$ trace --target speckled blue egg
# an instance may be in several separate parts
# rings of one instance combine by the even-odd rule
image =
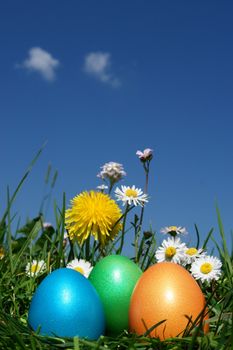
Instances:
[[[90,339],[98,339],[100,335],[104,334],[105,326],[105,318],[102,303],[95,289],[87,278],[78,272],[74,270],[66,268],[62,268],[54,271],[45,278],[38,287],[33,296],[29,310],[28,318],[28,322],[34,331],[39,330],[42,335],[65,337],[72,337],[76,336],[83,337]]]

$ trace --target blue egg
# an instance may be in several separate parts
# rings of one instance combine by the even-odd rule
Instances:
[[[28,322],[34,331],[39,330],[40,334],[49,336],[70,337],[78,336],[90,339],[98,339],[100,335],[104,334],[105,326],[105,321],[103,307],[97,292],[88,279],[78,272],[74,270],[66,268],[62,268],[54,271],[43,280],[36,290],[31,302],[28,317]]]

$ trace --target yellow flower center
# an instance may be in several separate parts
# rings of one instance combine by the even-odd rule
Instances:
[[[76,269],[75,270],[83,275],[84,275],[84,269],[82,267],[78,266],[74,268]]]
[[[137,191],[132,189],[127,189],[125,193],[127,195],[125,196],[132,197],[136,198],[138,195]]]
[[[207,263],[202,264],[200,268],[200,270],[203,274],[207,274],[211,272],[213,268],[213,267],[210,263],[206,262]]]
[[[167,228],[170,230],[168,231],[177,231],[177,226],[171,226]]]
[[[35,264],[31,266],[31,271],[33,274],[39,271],[40,269],[40,267],[36,264]]]
[[[167,248],[166,247],[165,254],[167,258],[172,258],[176,253],[176,248],[171,246]]]
[[[192,256],[196,254],[197,253],[197,249],[192,247],[193,248],[188,248],[190,249],[186,250],[186,254]]]

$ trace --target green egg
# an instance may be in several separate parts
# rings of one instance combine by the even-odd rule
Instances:
[[[110,255],[100,260],[93,269],[89,277],[89,279],[97,291],[103,304],[106,321],[106,330],[109,335],[118,335],[124,330],[128,330],[128,314],[131,295],[136,284],[142,273],[141,269],[136,264],[126,257],[118,255]]]

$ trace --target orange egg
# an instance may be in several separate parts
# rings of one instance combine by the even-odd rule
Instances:
[[[130,331],[142,335],[151,327],[161,321],[167,320],[150,332],[150,337],[158,337],[162,340],[171,337],[182,336],[188,322],[186,315],[194,321],[204,309],[205,305],[205,298],[198,284],[186,269],[174,263],[166,262],[162,262],[154,265],[147,269],[141,276],[136,285],[131,298],[129,313],[129,323]],[[203,331],[208,332],[208,325],[206,324]],[[205,315],[205,320],[209,317]]]

